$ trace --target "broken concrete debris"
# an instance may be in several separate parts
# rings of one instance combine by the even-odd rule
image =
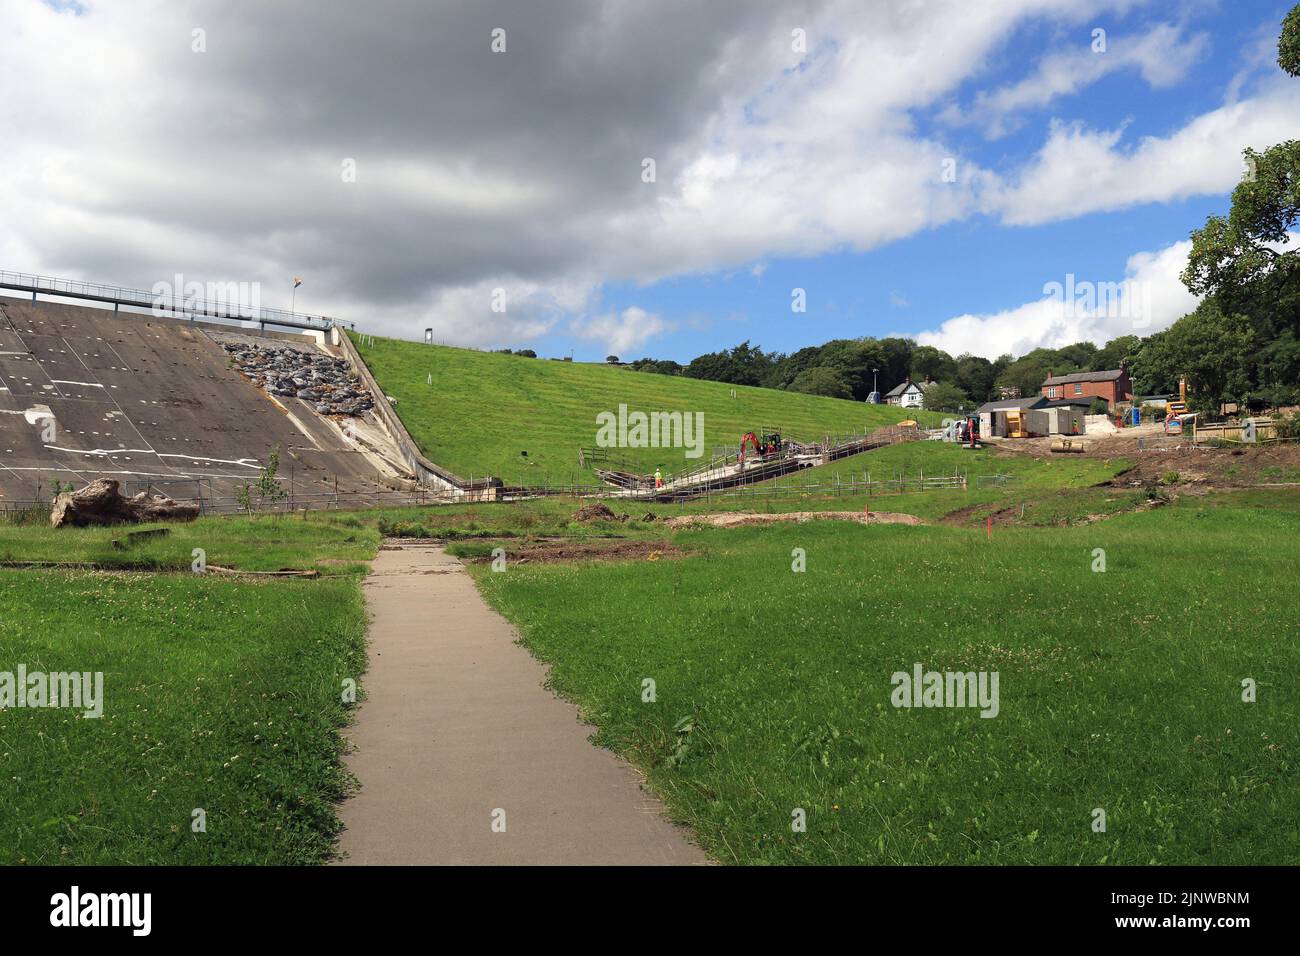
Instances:
[[[246,377],[271,394],[283,398],[298,398],[313,404],[317,412],[324,415],[358,416],[373,407],[373,399],[346,360],[287,346],[260,346],[227,342],[221,347],[232,356],[235,367]]]

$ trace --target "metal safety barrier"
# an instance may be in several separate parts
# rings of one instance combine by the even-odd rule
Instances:
[[[201,297],[184,295],[184,289],[158,293],[105,284],[0,270],[0,289],[31,293],[33,303],[39,294],[112,304],[115,312],[119,306],[192,317],[200,316],[311,330],[323,331],[335,326],[336,319],[220,299],[209,301]],[[237,283],[218,284],[239,287]]]

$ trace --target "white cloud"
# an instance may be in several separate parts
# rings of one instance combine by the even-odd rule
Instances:
[[[650,313],[639,307],[633,306],[625,309],[620,313],[610,312],[574,321],[570,328],[580,339],[599,342],[613,354],[629,358],[651,339],[671,330],[673,326],[657,314]]]
[[[963,161],[958,183],[940,183],[940,165],[954,148],[916,133],[911,110],[927,108],[984,69],[991,54],[1029,20],[1077,26],[1101,11],[1127,8],[1132,0],[926,0],[905,4],[875,0],[720,0],[716,3],[579,0],[506,3],[511,39],[506,55],[488,51],[489,19],[472,3],[441,10],[387,0],[324,9],[303,0],[214,6],[191,0],[141,5],[87,0],[82,16],[60,15],[36,0],[8,0],[0,45],[0,88],[24,91],[0,101],[6,156],[0,203],[6,213],[5,266],[146,287],[178,271],[207,280],[257,281],[278,290],[296,273],[312,277],[307,303],[377,330],[418,338],[429,324],[464,344],[513,343],[552,328],[574,288],[580,316],[601,284],[620,280],[640,282],[846,248],[866,250],[978,210],[982,171]],[[517,288],[519,309],[484,314],[483,289]],[[641,159],[650,154],[658,163],[658,183],[641,183]],[[791,26],[807,30],[808,54],[791,51]],[[206,29],[206,53],[191,52],[191,30]],[[340,164],[356,161],[356,182],[341,182]]]
[[[723,2],[580,0],[509,4],[510,52],[496,58],[486,48],[489,23],[472,3],[441,11],[387,0],[323,9],[300,0],[261,5],[87,3],[85,16],[59,15],[35,0],[9,0],[0,41],[0,88],[24,91],[0,100],[7,169],[0,181],[5,267],[145,286],[179,271],[206,280],[259,281],[288,300],[287,277],[308,275],[298,305],[351,318],[368,329],[418,338],[429,325],[445,342],[519,347],[577,317],[576,331],[625,353],[670,327],[663,318],[637,310],[595,315],[603,282],[641,282],[751,263],[756,277],[771,259],[871,248],[985,211],[1019,225],[1228,189],[1239,175],[1242,144],[1265,146],[1293,135],[1300,87],[1271,84],[1248,100],[1224,106],[1168,136],[1126,144],[1127,129],[1092,131],[1077,123],[1059,123],[1025,169],[1007,179],[968,161],[940,136],[917,133],[916,113],[936,107],[992,65],[999,50],[1026,24],[1083,33],[1103,14],[1127,12],[1142,0],[828,0]],[[1201,52],[1202,40],[1165,25],[1129,40],[1112,36],[1108,62],[1139,70],[1151,85],[1174,83]],[[1078,64],[1048,57],[1031,77],[976,101],[993,119],[1037,107],[1091,80]],[[807,55],[789,49],[794,24],[808,31]],[[207,29],[207,53],[190,52],[193,25]],[[657,160],[658,183],[641,183],[641,159]],[[507,311],[490,311],[491,289],[507,289]],[[339,181],[343,159],[356,158],[356,183]],[[957,182],[940,180],[947,158],[958,160]]]
[[[1043,57],[1034,73],[1013,84],[977,93],[970,108],[964,111],[952,104],[941,115],[941,119],[956,125],[976,124],[984,127],[987,136],[992,139],[1004,136],[1020,123],[1016,114],[1026,110],[1043,107],[1059,97],[1075,94],[1109,74],[1126,69],[1136,69],[1152,88],[1167,88],[1180,81],[1209,46],[1209,38],[1203,32],[1184,38],[1182,26],[1161,23],[1139,36],[1109,35],[1105,51],[1093,52],[1090,34],[1080,34],[1073,48],[1054,52]]]
[[[1300,109],[1300,84],[1275,80],[1267,83],[1256,97],[1226,105],[1197,117],[1167,137],[1144,137],[1127,149],[1122,143],[1126,126],[1107,131],[1089,130],[1081,122],[1054,122],[1047,142],[1011,184],[985,192],[986,207],[1011,225],[1033,225],[1097,212],[1118,210],[1142,203],[1176,201],[1192,196],[1229,192],[1241,178],[1243,170],[1242,150],[1247,146],[1263,149],[1294,136]]]
[[[407,331],[407,337],[413,337],[415,329],[434,328],[434,342],[492,348],[503,347],[520,348],[554,329],[565,317],[584,310],[595,299],[593,286],[487,280],[470,286],[457,286],[438,290],[431,304],[417,313],[415,318],[405,309],[363,313],[366,317],[365,328],[391,327],[400,322]]]
[[[1167,327],[1195,308],[1200,299],[1189,292],[1179,279],[1191,248],[1191,240],[1175,243],[1158,251],[1136,253],[1127,260],[1124,277],[1053,276],[1044,281],[1044,297],[992,314],[964,314],[945,321],[937,330],[922,332],[915,337],[919,344],[936,346],[954,355],[966,352],[992,359],[1007,353],[1018,356],[1039,347],[1056,348],[1084,340],[1100,345],[1120,335],[1150,335]]]

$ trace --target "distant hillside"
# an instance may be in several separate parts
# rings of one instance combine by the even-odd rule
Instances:
[[[597,416],[604,411],[617,415],[620,402],[630,411],[704,413],[704,457],[720,446],[736,447],[745,432],[769,427],[805,441],[874,428],[911,418],[932,423],[940,415],[775,390],[630,371],[610,366],[562,362],[377,338],[371,342],[354,336],[357,347],[386,393],[397,400],[395,410],[429,459],[464,476],[491,474],[510,482],[597,483],[591,472],[577,469],[578,449],[597,445]],[[660,464],[669,473],[692,467],[700,459],[688,459],[683,448],[614,448],[609,451],[648,473]]]

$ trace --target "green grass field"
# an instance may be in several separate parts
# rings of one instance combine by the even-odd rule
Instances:
[[[0,525],[0,553],[5,559],[80,561],[184,569],[157,573],[90,570],[0,570],[0,671],[103,671],[103,717],[85,719],[79,711],[52,708],[0,710],[0,772],[8,782],[0,809],[0,864],[305,864],[326,859],[338,827],[335,806],[347,786],[338,731],[350,716],[341,694],[345,678],[358,680],[365,667],[365,616],[357,571],[373,556],[379,534],[357,522],[261,518],[204,520],[174,527],[171,535],[119,553],[108,544],[125,529],[51,529]],[[192,547],[206,548],[210,562],[248,569],[318,566],[327,577],[316,580],[257,580],[190,573]],[[193,832],[194,811],[206,814],[206,832]]]
[[[355,573],[364,570],[378,543],[379,533],[356,518],[315,514],[306,519],[292,515],[268,515],[255,518],[233,517],[204,517],[188,523],[154,524],[126,527],[51,528],[47,525],[17,525],[0,522],[0,565],[6,562],[49,562],[168,571],[188,571],[192,565],[194,548],[204,550],[208,564],[250,571],[273,571],[287,568],[320,570],[324,574]],[[112,547],[113,539],[126,543],[128,533],[166,527],[166,537],[146,538],[119,550]]]
[[[869,472],[1014,474],[1008,483],[878,497],[872,509],[918,514],[931,524],[866,526],[836,522],[668,531],[660,518],[703,511],[861,510],[857,497],[725,498],[679,504],[610,501],[624,521],[575,522],[575,498],[277,517],[203,519],[120,551],[110,545],[128,529],[58,529],[0,524],[0,561],[79,562],[101,570],[0,570],[0,669],[104,671],[104,717],[89,720],[67,710],[0,709],[0,770],[13,784],[0,812],[6,863],[321,863],[330,855],[347,778],[339,763],[343,681],[365,670],[360,576],[383,531],[447,538],[468,559],[576,538],[598,547],[618,538],[668,540],[682,555],[649,559],[470,566],[487,599],[516,623],[533,653],[552,665],[551,682],[597,725],[596,740],[629,758],[717,859],[731,863],[1292,864],[1300,860],[1299,696],[1293,572],[1300,558],[1300,492],[1260,489],[1152,499],[1150,490],[1098,486],[1128,466],[1121,460],[1016,457],[910,442],[802,473],[826,486]],[[923,668],[999,673],[999,714],[987,720],[971,709],[893,708],[891,674]],[[196,546],[215,564],[248,570],[318,568],[319,580],[261,580],[189,573]],[[1241,701],[1244,678],[1258,682],[1258,701]],[[807,571],[791,570],[793,549],[804,549]],[[1106,811],[1106,832],[1093,832],[1095,809]],[[806,813],[807,832],[791,830],[795,811]],[[655,681],[655,701],[643,701],[644,680]],[[1105,551],[1106,572],[1092,571],[1098,549]],[[986,540],[983,515],[1000,516]],[[201,807],[208,831],[190,829]]]
[[[703,450],[705,459],[720,445],[734,451],[745,432],[773,426],[784,434],[809,441],[889,425],[908,418],[937,423],[941,415],[768,389],[627,371],[616,367],[550,361],[379,338],[354,341],[386,394],[398,400],[395,409],[412,436],[431,460],[465,477],[491,474],[511,484],[599,483],[590,471],[577,469],[578,449],[596,446],[597,414],[627,405],[630,412],[703,412],[705,431]],[[686,458],[684,449],[610,449],[647,474],[660,465],[671,474],[696,465],[700,460]]]
[[[907,480],[960,474],[968,478],[966,492],[937,491],[873,494],[871,507],[875,510],[900,512],[934,520],[960,508],[972,508],[972,519],[983,518],[985,511],[1026,504],[1026,515],[1042,515],[1062,493],[1075,503],[1080,492],[1117,476],[1129,463],[1123,459],[1108,460],[1067,456],[1046,459],[988,449],[968,450],[947,442],[921,441],[892,445],[731,493],[724,491],[686,506],[688,510],[746,510],[774,512],[809,510],[860,510],[866,503],[866,496],[846,497],[835,493],[850,482],[889,482],[902,474]],[[1128,497],[1108,489],[1090,492],[1099,497]],[[989,481],[993,476],[1008,476],[1008,481]],[[784,489],[812,489],[788,495]]]
[[[694,555],[679,560],[518,566],[497,574],[478,564],[473,570],[487,598],[517,623],[533,653],[553,665],[551,682],[598,726],[597,739],[642,767],[677,819],[690,824],[717,859],[742,863],[1293,864],[1300,860],[1300,695],[1294,679],[1300,656],[1294,637],[1294,570],[1300,560],[1300,496],[1286,492],[1213,495],[1067,527],[998,526],[993,533],[949,525],[866,527],[833,522],[682,532],[673,540]],[[934,670],[998,671],[1001,712],[989,720],[968,709],[895,709],[890,676],[917,663]],[[1096,506],[1094,490],[1056,492],[1061,520],[1082,517]],[[1241,701],[1246,677],[1258,682],[1258,702]],[[793,548],[806,551],[807,571],[791,571]],[[807,811],[807,833],[791,831],[796,809]],[[656,702],[642,702],[645,679],[656,682]],[[1106,832],[1092,830],[1097,808],[1106,811]],[[1105,551],[1106,572],[1091,571],[1098,548]]]

